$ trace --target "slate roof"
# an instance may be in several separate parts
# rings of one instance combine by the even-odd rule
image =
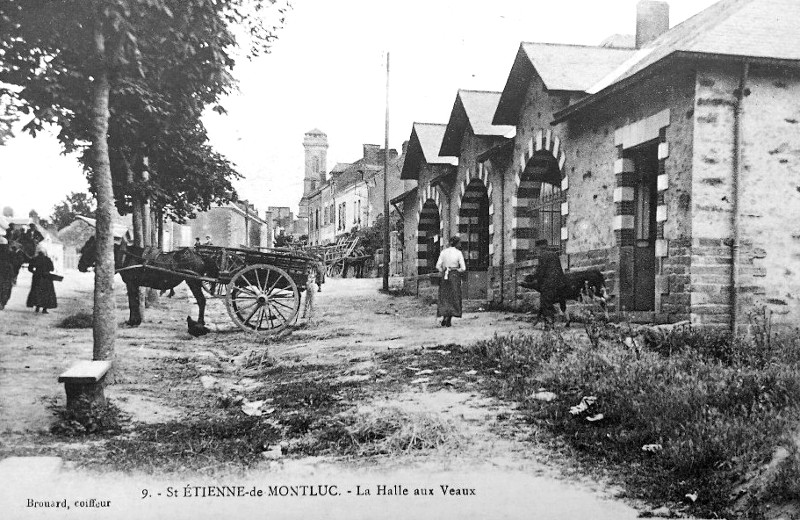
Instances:
[[[671,29],[636,52],[628,59],[588,89],[588,93],[594,95],[606,93],[652,66],[672,56],[724,57],[800,61],[800,3],[796,0],[722,0]],[[582,100],[558,114],[556,120],[562,120],[579,109],[590,104],[595,98],[591,96]]]
[[[631,49],[624,49],[604,47],[522,42],[520,46],[505,87],[499,100],[497,110],[493,118],[494,124],[509,124],[516,125],[521,107],[529,85],[535,74],[539,75],[547,89],[555,91],[570,91],[585,92],[594,84],[630,57],[635,51]]]
[[[515,126],[507,125],[494,125],[492,121],[500,98],[501,92],[465,90],[459,90],[442,140],[442,144],[438,155],[445,156],[458,157],[460,153],[460,147],[464,132],[469,127],[476,136],[491,136],[498,137],[513,136],[516,130]]]
[[[417,179],[421,162],[423,161],[428,164],[439,164],[457,166],[458,158],[438,155],[447,126],[446,124],[419,123],[415,122],[412,127],[412,131],[401,173],[401,179]]]

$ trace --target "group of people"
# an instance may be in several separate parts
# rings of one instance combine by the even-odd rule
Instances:
[[[48,309],[57,308],[57,299],[52,274],[54,270],[54,265],[44,249],[40,244],[45,238],[34,224],[30,224],[27,230],[17,229],[12,222],[6,231],[5,236],[0,236],[0,310],[4,309],[8,302],[17,279],[19,270],[23,262],[28,260],[28,269],[32,274],[31,286],[26,303],[27,307],[32,307],[37,312],[48,313]]]

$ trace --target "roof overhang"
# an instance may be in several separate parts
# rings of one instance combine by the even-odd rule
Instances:
[[[408,190],[395,197],[390,200],[390,203],[394,205],[398,204],[403,201],[406,197],[412,194],[418,190],[418,189],[415,185],[415,187]]]
[[[691,62],[698,63],[709,60],[734,64],[746,62],[770,66],[800,68],[800,61],[780,59],[765,57],[758,57],[691,52],[685,51],[676,51],[632,75],[612,84],[596,93],[582,98],[573,104],[555,114],[551,125],[556,125],[570,119],[599,102],[631,88],[641,81],[657,74],[680,62]]]
[[[509,139],[483,152],[477,156],[477,162],[484,162],[500,156],[511,154],[514,148],[514,139]]]

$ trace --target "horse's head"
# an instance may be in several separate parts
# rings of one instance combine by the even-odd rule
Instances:
[[[95,266],[96,246],[96,242],[93,234],[82,247],[80,251],[80,257],[78,263],[78,270],[81,272],[87,272],[89,268]]]
[[[78,268],[80,272],[87,272],[90,267],[94,267],[96,263],[96,253],[97,255],[96,239],[93,234],[87,241],[81,249],[80,252],[81,253],[78,264]],[[121,267],[127,247],[124,241],[118,244],[115,240],[114,251],[115,268]]]

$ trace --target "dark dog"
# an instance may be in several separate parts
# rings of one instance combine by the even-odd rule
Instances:
[[[583,303],[594,301],[598,301],[607,316],[607,308],[606,304],[609,297],[602,273],[596,269],[583,271],[572,271],[564,274],[564,282],[552,301],[542,301],[539,310],[535,324],[543,317],[547,318],[548,313],[552,312],[552,306],[557,303],[566,317],[566,325],[569,326],[571,320],[566,310],[566,300],[574,300]],[[533,273],[525,276],[524,281],[519,283],[521,287],[542,293],[541,287]]]

